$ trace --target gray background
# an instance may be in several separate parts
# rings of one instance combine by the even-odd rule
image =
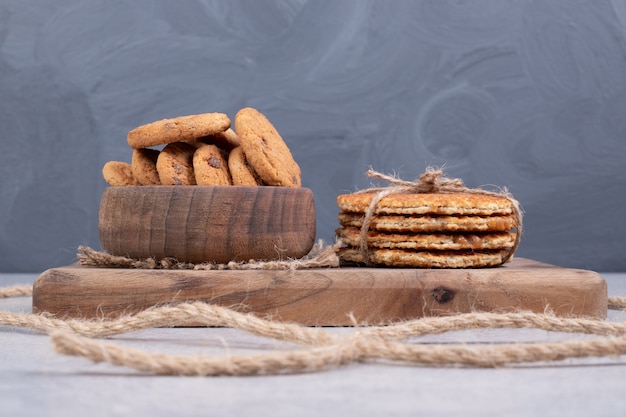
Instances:
[[[364,174],[368,167],[408,179],[416,178],[427,165],[445,165],[448,175],[462,178],[469,187],[491,184],[508,187],[525,209],[525,233],[518,255],[560,265],[606,271],[626,271],[626,170],[626,1],[372,1],[268,0],[252,1],[46,1],[3,0],[0,9],[0,271],[38,271],[73,262],[78,244],[98,248],[97,211],[104,184],[100,168],[108,160],[131,161],[125,134],[135,126],[166,117],[216,111],[233,115],[240,107],[254,106],[269,117],[290,147],[303,172],[303,185],[314,190],[318,215],[318,237],[332,242],[336,221],[335,195],[372,185]]]

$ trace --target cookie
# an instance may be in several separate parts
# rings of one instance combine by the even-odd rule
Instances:
[[[208,136],[198,139],[199,143],[211,144],[215,145],[220,148],[229,151],[239,146],[240,146],[240,140],[235,131],[229,128],[227,130]]]
[[[159,155],[159,151],[155,149],[133,149],[131,164],[132,174],[139,184],[144,185],[156,185],[160,184],[160,181],[156,166],[156,162]]]
[[[139,184],[132,174],[131,164],[125,162],[115,161],[109,161],[102,167],[102,175],[107,183],[112,186],[130,186],[139,185]]]
[[[233,185],[240,186],[261,186],[263,183],[248,163],[243,152],[243,148],[240,146],[233,149],[229,154],[228,163]]]
[[[504,250],[482,251],[419,251],[395,249],[370,249],[368,253],[370,260],[373,264],[384,266],[424,268],[476,268],[497,266],[502,264],[508,251]],[[359,249],[351,247],[345,247],[339,249],[337,253],[342,262],[355,263],[362,263],[365,261],[363,256]]]
[[[212,185],[216,186],[231,185],[232,183],[227,160],[228,156],[225,150],[219,148],[215,145],[211,144],[206,144],[194,150],[193,159],[193,169],[195,177],[195,181],[197,185]]]
[[[252,168],[266,185],[275,186],[301,187],[301,171],[284,141],[273,125],[263,114],[252,108],[243,108],[235,115],[235,129],[240,141],[247,161]]]
[[[507,198],[480,194],[460,193],[450,193],[432,194],[424,193],[422,194],[391,194],[381,199],[375,210],[375,214],[417,215],[426,214],[449,215],[476,215],[480,216],[499,215],[509,215],[514,213],[513,205]],[[352,193],[337,196],[337,205],[343,212],[365,213],[376,193]]]
[[[127,141],[131,148],[145,148],[154,146],[179,142],[189,142],[198,141],[200,138],[216,134],[226,130],[230,127],[231,122],[227,115],[222,113],[204,113],[206,114],[191,115],[161,120],[137,127],[129,132],[127,136]]]
[[[161,151],[158,157],[156,165],[161,185],[196,185],[193,167],[193,156],[196,149],[195,147],[186,143],[179,142],[166,145]]]
[[[513,246],[516,234],[507,232],[484,233],[480,234],[470,233],[440,234],[441,233],[431,234],[427,233],[417,234],[383,233],[368,231],[366,239],[368,247],[373,248],[407,249],[422,250],[470,250],[477,251],[486,249],[490,250],[497,249],[508,249]],[[336,230],[336,234],[347,246],[360,247],[360,229],[354,228],[341,228]]]
[[[374,231],[385,232],[460,232],[508,231],[516,227],[516,219],[514,215],[474,216],[416,215],[412,216],[390,215],[382,215],[372,217],[369,229]],[[363,220],[364,215],[359,213],[351,213],[339,212],[338,219],[341,226],[348,227],[362,228]]]

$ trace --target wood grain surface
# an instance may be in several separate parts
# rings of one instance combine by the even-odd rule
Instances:
[[[158,258],[172,257],[182,262],[200,262],[211,261],[221,263],[254,259],[300,258],[308,253],[313,245],[316,233],[316,216],[313,195],[309,188],[217,186],[132,186],[128,187],[109,187],[103,192],[99,214],[99,234],[102,248],[110,254],[138,258]]]
[[[607,284],[600,275],[592,271],[561,268],[518,257],[507,265],[495,268],[456,270],[445,269],[343,268],[313,269],[290,271],[216,271],[107,269],[74,265],[46,270],[36,281],[33,290],[33,313],[47,312],[64,317],[111,317],[137,312],[153,306],[192,300],[199,300],[278,320],[318,326],[353,326],[351,314],[360,325],[382,324],[426,316],[434,316],[476,311],[505,312],[521,310],[539,312],[550,310],[560,316],[580,316],[604,318],[607,312]]]

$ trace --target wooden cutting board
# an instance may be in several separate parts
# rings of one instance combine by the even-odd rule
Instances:
[[[605,280],[597,273],[585,270],[562,268],[526,259],[516,258],[512,262],[497,268],[459,270],[443,269],[410,269],[350,267],[280,271],[235,271],[150,270],[85,267],[78,264],[47,270],[37,278],[33,290],[33,313],[47,312],[62,317],[111,317],[137,312],[153,306],[193,300],[199,300],[278,320],[318,326],[353,326],[350,313],[360,325],[383,324],[426,316],[447,315],[474,311],[507,312],[520,310],[542,312],[548,309],[560,316],[583,316],[603,319],[607,313],[607,289]]]

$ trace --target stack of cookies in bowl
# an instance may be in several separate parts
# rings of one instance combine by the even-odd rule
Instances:
[[[301,172],[288,147],[272,123],[255,108],[243,108],[236,113],[233,128],[227,115],[222,113],[207,113],[160,120],[137,127],[128,133],[127,141],[132,150],[132,162],[108,161],[102,169],[102,175],[109,185],[102,195],[99,213],[99,231],[101,246],[108,254],[136,259],[171,259],[185,263],[213,263],[224,264],[260,260],[269,261],[303,257],[312,249],[316,231],[314,199],[311,190],[301,186]]]
[[[384,266],[429,268],[474,268],[500,265],[506,260],[515,243],[517,222],[514,205],[510,199],[498,196],[464,193],[422,193],[392,194],[382,198],[374,208],[369,226],[366,231],[362,230],[364,219],[375,193],[366,192],[338,195],[337,204],[341,210],[338,216],[341,227],[336,230],[336,235],[345,245],[337,252],[344,263],[365,263]]]
[[[235,116],[235,129],[231,129],[231,121],[225,113],[207,113],[160,120],[135,128],[128,133],[127,140],[132,150],[132,162],[108,161],[101,170],[107,184],[114,186],[149,185],[201,185],[276,186],[301,187],[301,172],[289,149],[273,125],[262,113],[252,108],[243,108]]]

